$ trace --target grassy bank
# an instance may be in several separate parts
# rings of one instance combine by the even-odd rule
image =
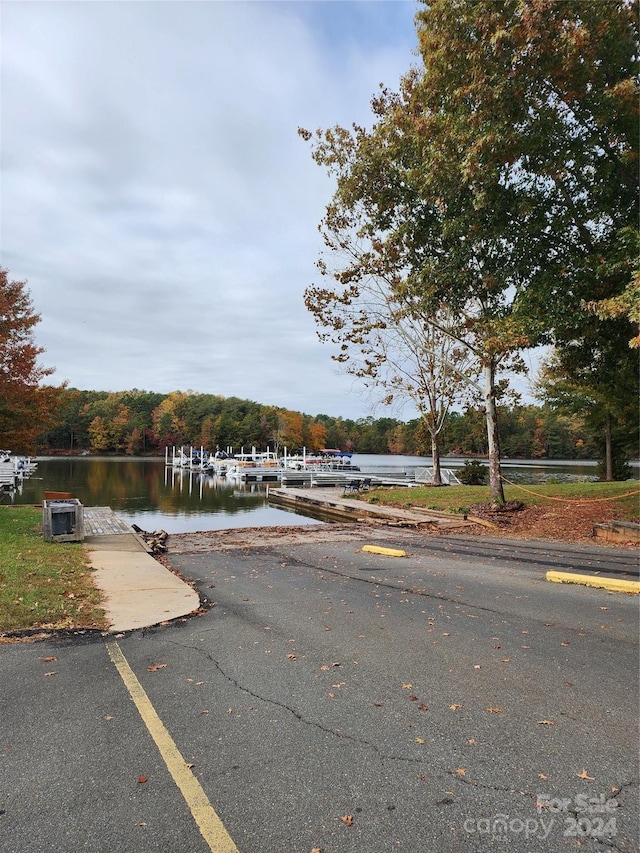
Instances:
[[[92,581],[90,567],[81,543],[47,543],[41,537],[41,509],[25,506],[0,506],[0,632],[24,629],[106,628],[104,612],[100,607],[100,594]]]
[[[639,484],[635,481],[609,483],[583,482],[529,486],[505,485],[505,497],[507,501],[518,500],[530,506],[541,506],[556,503],[565,507],[583,506],[589,502],[609,504],[615,508],[615,516],[620,520],[637,520],[640,506]],[[398,507],[417,507],[463,514],[468,512],[473,505],[484,503],[491,499],[488,486],[458,486],[437,488],[426,486],[408,489],[404,488],[377,490],[370,493],[366,499]]]

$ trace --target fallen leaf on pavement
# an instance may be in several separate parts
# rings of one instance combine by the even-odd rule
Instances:
[[[455,711],[463,706],[459,704],[452,704],[449,706],[450,710]]]
[[[402,686],[403,689],[411,689],[413,685],[410,683],[403,683]]]
[[[538,723],[539,724],[551,726],[555,725],[555,722],[550,720],[545,720],[547,719],[543,720],[539,720]]]
[[[49,672],[45,672],[45,676],[52,676],[58,673],[55,672],[57,671],[47,671]]]
[[[44,656],[46,657],[41,657],[38,659],[44,662],[53,662],[57,661],[57,657],[55,656]]]
[[[488,713],[502,713],[503,711],[504,710],[500,707],[489,707],[485,709]]]
[[[167,664],[163,663],[159,663],[148,666],[147,669],[150,672],[155,672],[163,668],[166,668]]]
[[[596,777],[592,777],[588,775],[586,768],[583,768],[581,772],[582,773],[577,774],[577,777],[586,780],[594,781]]]
[[[142,775],[140,776],[139,776],[137,781],[141,784],[145,783],[148,781],[148,777],[144,776],[146,775]]]
[[[353,816],[349,814],[346,814],[341,817],[342,822],[344,823],[348,826],[352,826],[353,824]]]
[[[425,744],[426,742],[426,740],[422,738],[416,736],[415,741],[420,744]]]
[[[455,772],[459,775],[463,777],[466,776],[466,769],[462,767],[458,767]]]

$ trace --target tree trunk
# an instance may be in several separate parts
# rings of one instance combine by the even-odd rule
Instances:
[[[605,482],[613,482],[613,458],[611,426],[612,420],[611,415],[608,411],[606,416],[605,437]]]
[[[483,390],[488,443],[489,481],[492,501],[498,504],[504,504],[505,500],[500,465],[500,450],[496,402],[495,395],[495,364],[492,358],[487,364],[483,365],[482,371],[484,386]]]
[[[431,434],[432,462],[433,468],[433,480],[432,478],[433,485],[442,486],[441,466],[440,459],[440,449],[438,435],[434,430]]]

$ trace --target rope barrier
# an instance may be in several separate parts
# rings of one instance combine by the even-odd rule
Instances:
[[[541,494],[520,485],[509,480],[505,477],[501,475],[501,479],[506,483],[532,495],[548,500],[569,503],[581,504],[586,503],[598,503],[618,500],[635,495],[640,494],[640,489],[620,495],[605,497],[603,498],[583,499],[561,498],[553,496]]]

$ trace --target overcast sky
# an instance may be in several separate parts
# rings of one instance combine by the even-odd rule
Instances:
[[[238,0],[194,2],[19,2],[1,2],[1,184],[0,261],[14,279],[27,279],[35,309],[43,316],[35,331],[37,343],[47,349],[42,362],[57,369],[51,380],[90,390],[193,391],[238,397],[304,412],[349,417],[413,416],[413,410],[374,409],[353,380],[338,372],[329,347],[318,342],[314,321],[303,305],[304,288],[318,280],[315,264],[322,246],[317,229],[334,184],[314,162],[297,129],[371,123],[370,101],[381,82],[395,90],[401,77],[415,62],[414,0]]]

